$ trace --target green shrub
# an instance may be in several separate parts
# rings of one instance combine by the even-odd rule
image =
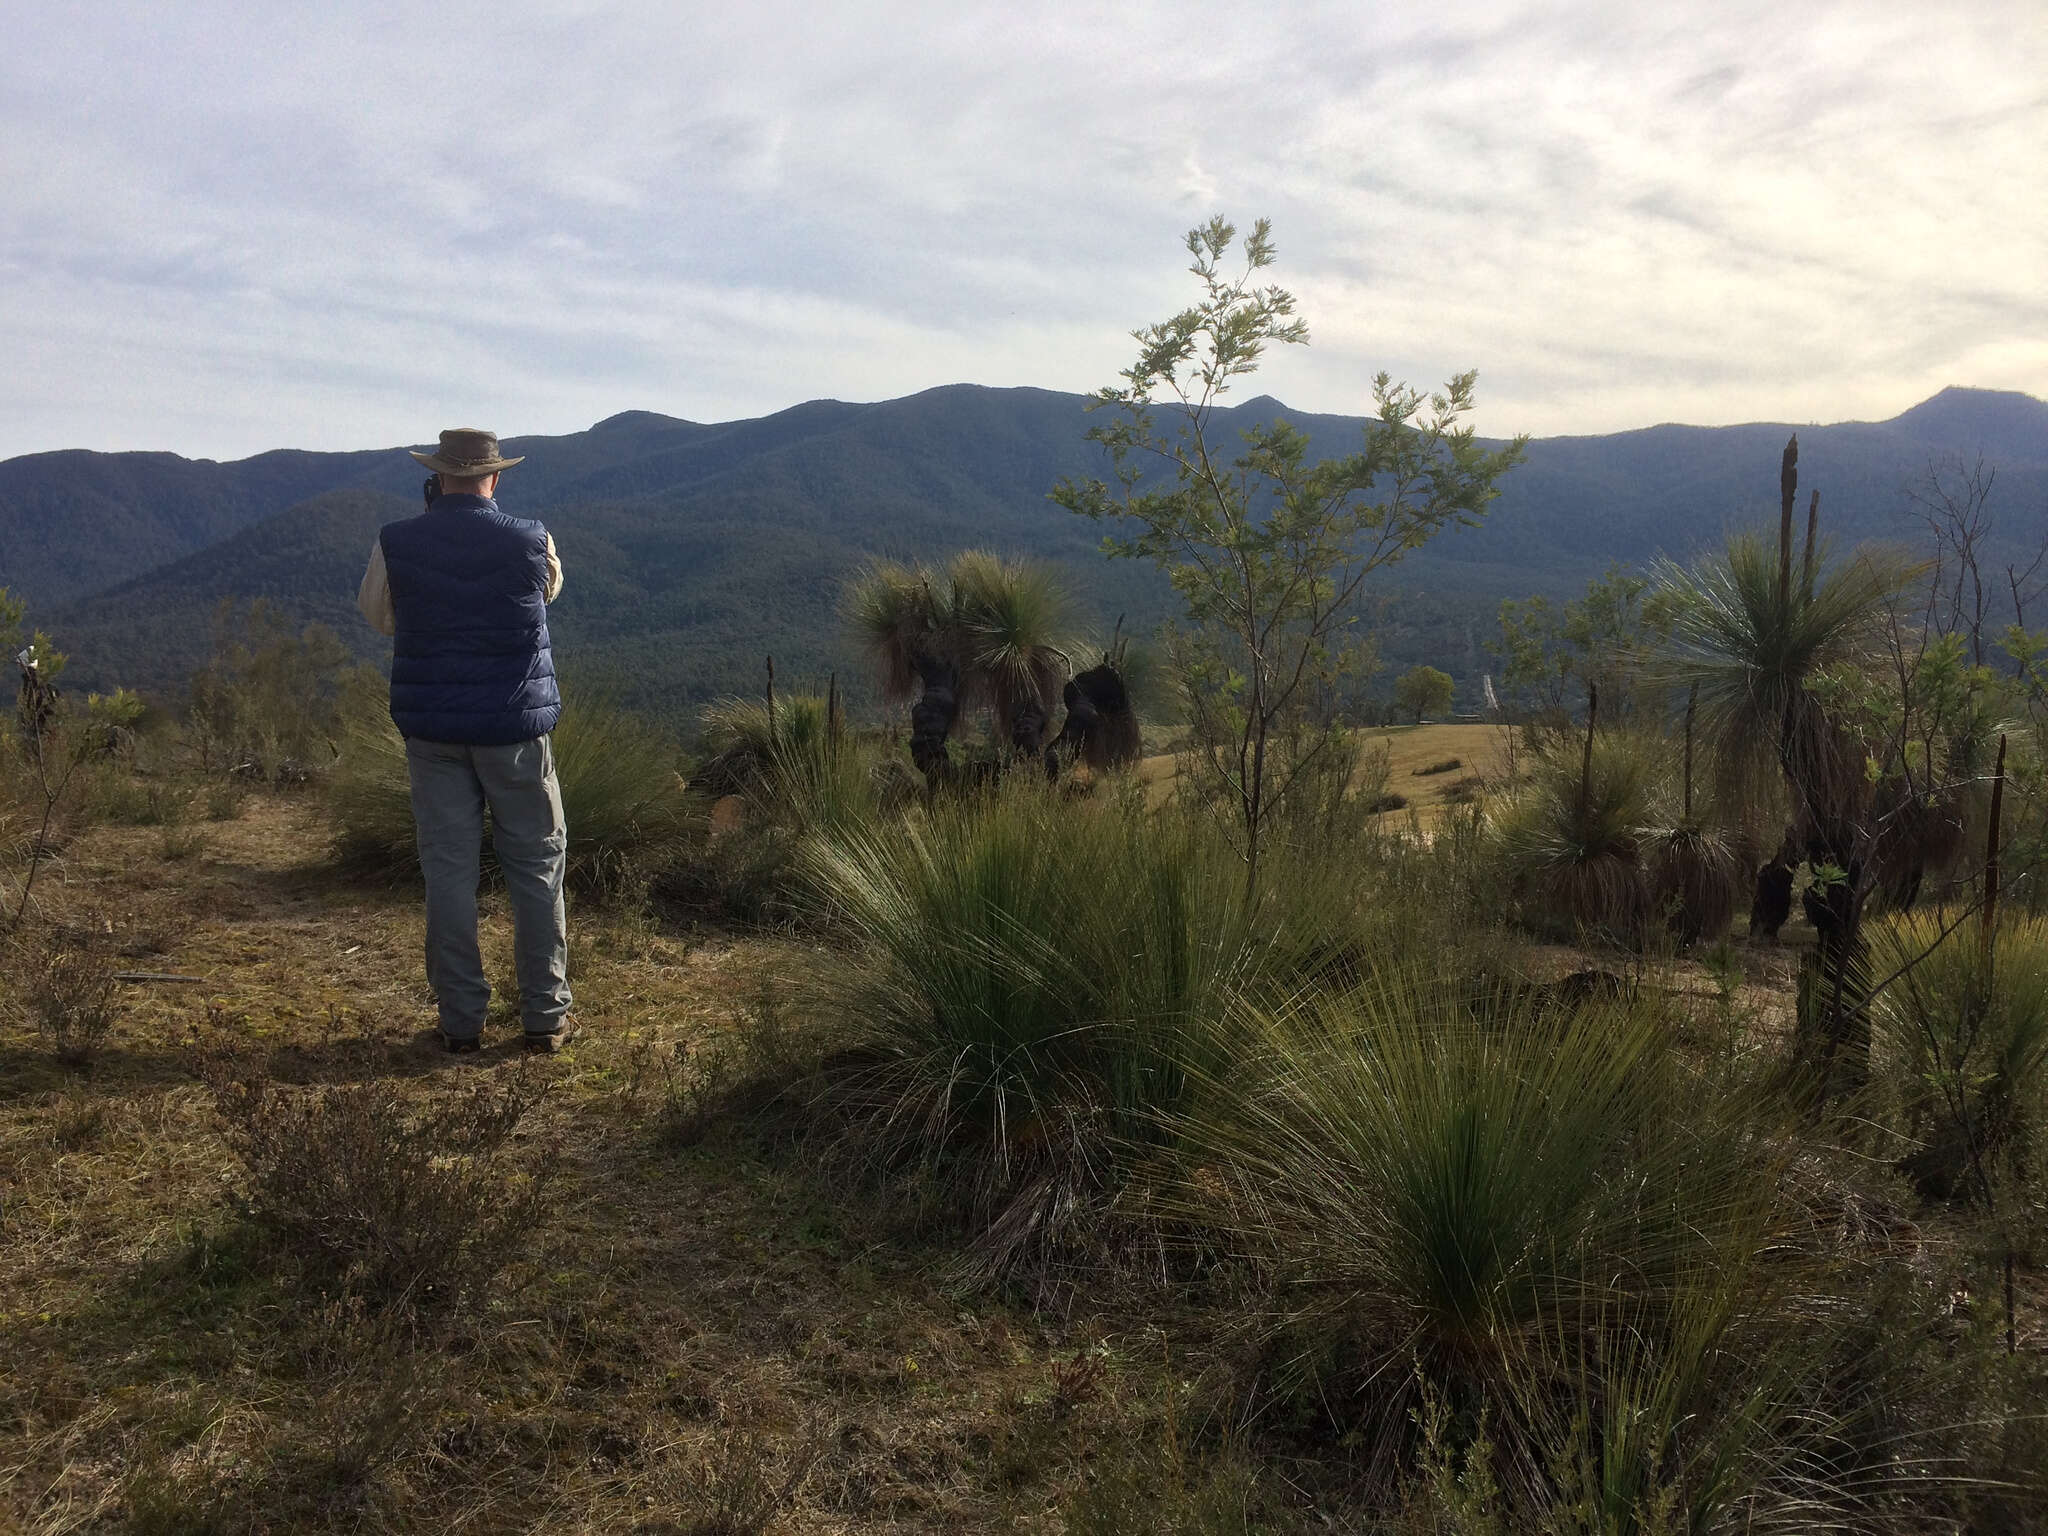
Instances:
[[[674,858],[699,832],[701,818],[678,775],[676,751],[661,731],[603,699],[572,696],[553,735],[555,763],[568,831],[567,881],[578,889],[600,895],[629,880],[635,871],[655,870]],[[351,710],[326,800],[344,863],[396,876],[418,870],[404,743],[379,703],[367,698]]]
[[[1723,830],[1697,819],[1654,832],[1649,841],[1651,902],[1675,938],[1684,946],[1717,940],[1727,932],[1744,889],[1746,873],[1735,838]]]
[[[754,698],[724,698],[705,707],[700,716],[702,758],[691,780],[692,788],[710,796],[772,792],[778,778],[789,769],[822,762],[828,750],[827,700],[814,695],[795,695],[778,699],[772,723],[765,700]]]
[[[2048,1073],[2048,921],[2014,916],[2001,923],[1994,950],[1987,950],[1977,914],[1924,911],[1893,915],[1872,936],[1872,964],[1879,975],[1898,974],[1879,996],[1874,1017],[1878,1061],[1897,1092],[1908,1131],[1921,1143],[1906,1165],[1924,1191],[1950,1195],[1972,1177],[1972,1151],[1992,1171],[2008,1156],[2024,1156],[2039,1129]]]
[[[874,960],[831,973],[824,1001],[853,1024],[861,1070],[841,1073],[832,1090],[882,1158],[919,1160],[958,1177],[982,1230],[971,1261],[993,1271],[1043,1250],[1092,1193],[1116,1185],[1132,1147],[1156,1143],[1192,1072],[1219,1073],[1229,1058],[1229,999],[1291,990],[1318,976],[1337,986],[1355,972],[1361,922],[1354,869],[1305,867],[1246,905],[1241,864],[1206,817],[1174,813],[1150,816],[1134,800],[1080,800],[1021,786],[985,802],[944,805],[898,824],[860,823],[819,836],[804,857],[822,906],[868,940]]]
[[[1501,818],[1498,842],[1525,921],[1538,932],[1568,938],[1591,934],[1630,943],[1641,935],[1652,898],[1645,830],[1657,818],[1657,766],[1649,745],[1631,737],[1609,734],[1596,739],[1588,762],[1581,746],[1553,751],[1536,760],[1528,779]]]

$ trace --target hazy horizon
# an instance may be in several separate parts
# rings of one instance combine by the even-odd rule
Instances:
[[[508,430],[499,433],[504,440],[561,437],[589,430],[619,415],[651,414],[704,426],[721,426],[762,419],[813,404],[877,405],[953,387],[1008,388],[1040,388],[1044,386],[974,385],[958,380],[868,402],[821,396],[793,402],[758,416],[683,418],[631,405],[575,427],[543,432]],[[96,449],[77,444],[30,450],[0,457],[0,462],[42,454],[78,451],[112,453],[169,453],[197,462],[233,463],[277,451],[361,452],[392,451],[431,444],[436,433],[430,432],[408,441],[345,444],[321,449],[297,442],[277,442],[249,452],[224,456],[182,453],[174,447],[138,446],[134,448]],[[1588,433],[1570,432],[1534,434],[1535,439],[1608,435],[1668,426],[1707,429],[1763,425],[1792,427],[1801,430],[1840,425],[1882,424],[1940,395],[1940,389],[1883,416],[1794,421],[1764,418],[1712,423],[1659,419]],[[1282,409],[1302,415],[1364,416],[1363,410],[1314,410],[1280,399]],[[1221,404],[1232,407],[1274,393],[1267,389],[1254,389],[1225,396]],[[2026,394],[2020,391],[1987,391],[1977,386],[1943,386],[1977,392]],[[2024,395],[2047,409],[2048,399]]]
[[[2048,115],[2048,33],[2032,0],[1975,0],[1938,10],[1874,0],[1787,11],[1752,0],[1648,13],[1615,0],[1474,4],[1428,15],[1311,3],[1275,16],[1212,3],[1034,11],[895,3],[842,12],[790,5],[364,3],[321,13],[198,0],[23,15],[0,62],[0,150],[11,206],[0,240],[0,458],[65,448],[165,450],[205,458],[422,441],[450,423],[557,436],[630,408],[709,422],[761,417],[813,398],[882,401],[957,382],[1085,392],[1112,381],[1131,356],[1129,332],[1191,301],[1180,235],[1213,213],[1274,220],[1278,283],[1297,293],[1315,344],[1277,354],[1246,388],[1315,413],[1362,414],[1379,369],[1424,388],[1476,367],[1482,433],[1580,436],[1658,424],[1886,420],[1949,385],[2048,394],[2048,208],[2035,193]]]

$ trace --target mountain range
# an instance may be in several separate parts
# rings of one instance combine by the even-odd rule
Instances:
[[[569,674],[604,675],[627,703],[678,717],[715,694],[757,689],[770,653],[785,687],[819,686],[835,668],[860,699],[858,663],[836,609],[847,577],[872,557],[940,559],[961,547],[986,546],[1056,564],[1096,628],[1148,629],[1173,612],[1172,597],[1155,571],[1100,555],[1101,531],[1046,499],[1058,478],[1107,474],[1105,454],[1087,439],[1087,398],[1035,389],[949,386],[878,404],[816,401],[761,418],[708,425],[632,410],[567,436],[507,439],[506,452],[527,457],[499,488],[505,510],[546,520],[562,553],[567,583],[550,619]],[[281,450],[226,464],[156,453],[49,452],[0,462],[0,578],[72,657],[72,679],[91,688],[123,683],[172,698],[209,651],[209,616],[221,598],[265,597],[299,620],[327,622],[366,659],[389,653],[354,613],[353,594],[378,525],[416,510],[422,472],[402,448],[337,454]],[[1737,525],[1776,520],[1778,459],[1792,424],[1674,426],[1533,441],[1481,528],[1452,530],[1380,578],[1373,609],[1390,669],[1429,660],[1475,688],[1501,597],[1573,593],[1610,564],[1687,557]],[[2048,404],[2025,394],[1951,388],[1886,422],[1799,426],[1801,485],[1821,490],[1823,523],[1839,539],[1919,537],[1903,486],[1930,465],[1979,459],[1996,466],[1994,568],[2038,540],[2048,523]],[[1355,446],[1360,418],[1300,413],[1260,396],[1217,414],[1220,433],[1285,414],[1326,454]]]

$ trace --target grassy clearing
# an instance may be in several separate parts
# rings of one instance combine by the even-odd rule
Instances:
[[[1061,1317],[942,1284],[951,1249],[917,1233],[907,1213],[833,1198],[811,1162],[734,1124],[675,1146],[676,1082],[736,1045],[747,1025],[743,1003],[817,965],[810,945],[651,925],[628,910],[574,909],[574,979],[586,1041],[545,1067],[551,1089],[522,1132],[554,1150],[556,1214],[483,1297],[428,1321],[381,1312],[346,1286],[304,1287],[238,1209],[248,1176],[220,1134],[202,1073],[225,1046],[288,1086],[374,1084],[397,1100],[429,1105],[477,1073],[419,1046],[434,1017],[419,976],[416,893],[335,882],[321,860],[326,826],[306,801],[260,793],[191,861],[159,861],[150,828],[100,827],[73,848],[66,891],[120,891],[110,918],[123,965],[205,977],[204,986],[131,987],[90,1074],[60,1067],[28,1020],[6,1011],[0,1051],[0,1525],[42,1533],[104,1527],[143,1530],[794,1530],[1062,1529],[1061,1505],[1130,1454],[1147,1457],[1212,1331],[1154,1298],[1103,1296]],[[510,939],[498,901],[487,895],[485,950],[494,975],[507,967]],[[476,1070],[488,1081],[522,1064],[495,1044]],[[723,1527],[700,1522],[772,1507],[772,1519]]]
[[[529,1065],[499,1036],[479,1059],[430,1052],[416,891],[334,877],[315,800],[258,791],[184,858],[166,858],[157,825],[101,824],[69,845],[52,919],[93,921],[121,966],[204,979],[125,988],[89,1071],[62,1066],[12,991],[0,1019],[0,1523],[25,1529],[734,1531],[1515,1530],[1546,1508],[1556,1529],[1653,1529],[1696,1505],[1726,1524],[1821,1464],[1838,1485],[1890,1490],[1847,1523],[1905,1530],[1922,1516],[2022,1529],[2023,1503],[1899,1489],[1899,1445],[1925,1465],[2035,1475],[2010,1398],[2038,1368],[2042,1277],[2023,1264],[2021,1365],[1984,1357],[1978,1236],[1966,1208],[1925,1209],[1752,1094],[1790,1010],[1790,954],[1733,947],[1701,962],[1625,960],[1640,1012],[1554,1014],[1552,980],[1617,958],[1490,939],[1475,822],[1449,817],[1430,844],[1360,841],[1247,914],[1219,850],[1143,823],[1135,805],[1024,798],[870,830],[815,800],[798,843],[834,869],[841,910],[790,935],[705,927],[638,902],[572,905],[579,1045]],[[1050,1291],[961,1281],[962,1228],[933,1218],[952,1173],[1013,1195],[1046,1167],[1059,1124],[1109,1128],[1069,1142],[1113,1170],[1146,1167],[1110,1217],[1153,1237]],[[915,1097],[894,1171],[850,1180],[819,1148],[850,1120],[804,1096],[854,1044],[928,1088],[945,1053],[952,1095]],[[425,1286],[374,1263],[373,1214],[404,1203],[406,1136],[454,1192]],[[293,1111],[253,1159],[206,1081],[223,1053]],[[544,1089],[491,1144],[463,1143],[467,1093],[487,1112],[530,1065]],[[1418,992],[1363,987],[1381,953],[1466,956]],[[486,893],[484,947],[492,975],[510,970],[502,902]],[[342,1123],[360,1133],[345,1166],[282,1153],[342,1145]],[[521,1210],[542,1159],[548,1200]]]
[[[1506,749],[1503,727],[1483,724],[1435,724],[1419,726],[1360,729],[1357,733],[1364,756],[1379,746],[1387,751],[1387,786],[1398,790],[1405,804],[1387,813],[1389,825],[1406,826],[1411,811],[1427,826],[1432,826],[1445,807],[1466,803],[1470,797],[1469,779],[1498,779],[1506,770]],[[1171,751],[1157,751],[1158,737],[1147,742],[1148,755],[1140,762],[1140,777],[1157,805],[1167,798],[1178,775],[1178,760]],[[1433,773],[1418,772],[1455,758],[1462,765],[1457,772]]]

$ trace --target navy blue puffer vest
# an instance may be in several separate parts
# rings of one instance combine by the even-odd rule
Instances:
[[[546,619],[546,531],[540,522],[510,518],[490,498],[448,493],[419,516],[383,526],[380,537],[396,619],[390,712],[402,736],[470,745],[506,745],[547,734],[555,727],[561,708]]]

